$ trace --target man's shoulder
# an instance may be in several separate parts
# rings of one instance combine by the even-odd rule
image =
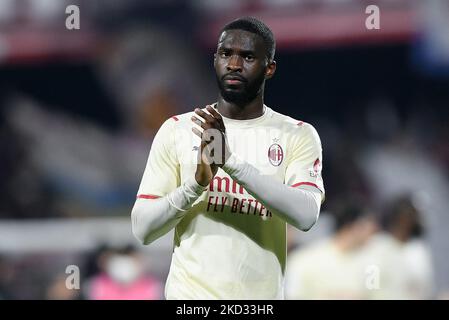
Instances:
[[[271,108],[272,117],[271,115],[271,120],[281,127],[287,130],[292,130],[295,132],[300,131],[304,131],[306,132],[315,130],[312,124],[309,123],[302,120],[298,119],[292,117],[273,110]]]
[[[174,115],[170,117],[166,120],[166,122],[174,124],[183,124],[187,122],[191,122],[191,118],[194,114],[194,112],[192,111],[184,113],[175,115]]]
[[[173,143],[176,138],[183,137],[187,137],[191,132],[192,123],[190,119],[194,112],[188,112],[182,114],[172,115],[165,119],[157,131],[156,137],[159,137],[159,139],[166,140],[166,143]]]

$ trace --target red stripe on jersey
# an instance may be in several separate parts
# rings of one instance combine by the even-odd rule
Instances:
[[[180,121],[179,120],[176,116],[172,116],[174,117],[170,117],[176,121]]]
[[[137,198],[144,199],[156,199],[161,197],[159,196],[149,194],[148,195],[146,194],[140,194],[142,195],[138,195]]]
[[[301,183],[297,183],[291,186],[292,187],[297,187],[301,185],[307,185],[315,187],[321,191],[321,190],[316,184],[309,182],[299,182]]]

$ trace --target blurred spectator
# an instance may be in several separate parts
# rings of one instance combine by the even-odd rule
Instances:
[[[367,144],[365,149],[359,153],[358,162],[362,168],[372,188],[372,201],[379,204],[388,203],[404,194],[412,194],[414,204],[422,214],[422,224],[426,226],[427,235],[426,239],[430,247],[435,279],[436,291],[441,292],[449,291],[449,260],[447,254],[449,250],[449,236],[447,229],[449,222],[448,210],[449,206],[449,185],[445,169],[436,157],[432,157],[432,153],[424,146],[418,143],[418,138],[409,132],[402,130],[391,137],[387,143],[381,144],[377,143]],[[431,123],[415,123],[419,126],[411,132],[431,131]]]
[[[14,269],[9,263],[6,258],[0,255],[0,300],[3,300],[14,299],[15,297],[12,290],[15,273]]]
[[[377,224],[372,213],[366,209],[351,205],[346,205],[341,209],[335,212],[335,234],[329,239],[325,239],[292,252],[289,258],[286,273],[286,299],[366,299],[370,296],[366,287],[364,246],[377,229]]]
[[[50,283],[47,289],[45,299],[52,300],[78,300],[82,299],[81,290],[77,289],[71,289],[67,288],[66,284],[67,274],[62,274],[55,277]]]
[[[433,268],[429,249],[423,237],[423,225],[420,218],[420,214],[409,197],[405,196],[393,200],[389,207],[383,220],[383,225],[385,232],[377,235],[370,241],[369,250],[377,256],[373,261],[379,268],[381,280],[378,297],[383,299],[385,298],[398,299],[428,299],[432,298],[433,290]],[[388,275],[395,274],[394,278]]]
[[[162,285],[159,280],[145,272],[143,264],[138,252],[130,246],[122,249],[108,250],[101,253],[98,257],[98,264],[101,271],[88,280],[87,292],[86,293],[88,299],[95,300],[157,300],[162,298]]]

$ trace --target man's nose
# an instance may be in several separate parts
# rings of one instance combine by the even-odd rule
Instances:
[[[227,67],[229,71],[242,71],[242,58],[237,55],[233,55],[229,61],[228,65]]]

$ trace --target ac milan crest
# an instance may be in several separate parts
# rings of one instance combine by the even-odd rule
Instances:
[[[268,150],[268,156],[270,163],[274,166],[278,166],[282,163],[284,156],[283,150],[281,146],[279,144],[275,143],[271,145]]]

